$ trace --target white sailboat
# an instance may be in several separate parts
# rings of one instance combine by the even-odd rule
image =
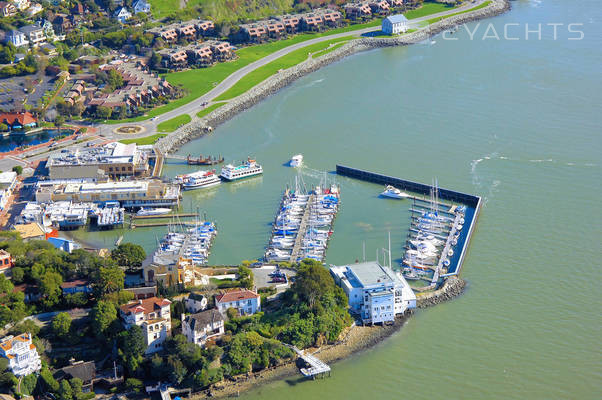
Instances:
[[[381,194],[381,196],[390,198],[399,199],[404,199],[409,197],[409,194],[406,193],[390,185],[386,185],[385,189]]]

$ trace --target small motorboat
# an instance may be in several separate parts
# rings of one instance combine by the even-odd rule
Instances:
[[[299,154],[298,155],[294,155],[291,159],[289,163],[290,167],[299,167],[302,165],[303,161],[303,155]]]
[[[137,213],[138,216],[143,216],[162,215],[167,214],[171,212],[172,210],[168,208],[146,208],[142,207]]]
[[[410,196],[406,193],[390,185],[386,185],[385,189],[386,190],[381,193],[381,196],[386,197],[398,199],[404,199],[409,197]]]

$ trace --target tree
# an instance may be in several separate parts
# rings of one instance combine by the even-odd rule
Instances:
[[[36,387],[38,379],[38,376],[35,374],[30,374],[26,376],[21,380],[21,385],[20,385],[22,394],[31,395]]]
[[[18,174],[16,175],[21,175],[23,170],[23,167],[19,165],[12,167],[12,171],[16,172]]]
[[[104,106],[99,106],[96,108],[96,112],[95,114],[98,119],[109,119],[112,113],[112,112],[111,108]]]
[[[253,276],[253,272],[248,268],[242,265],[238,267],[238,279],[242,287],[249,289],[253,287],[254,278]]]
[[[112,69],[108,71],[107,78],[108,82],[107,82],[109,86],[111,91],[113,91],[120,88],[124,85],[124,81],[123,77],[120,73]]]
[[[5,132],[9,130],[9,129],[8,125],[4,124],[5,123],[0,123],[0,130],[1,132]]]
[[[140,267],[146,256],[144,249],[139,245],[131,243],[123,243],[111,252],[111,256],[118,264],[118,265],[127,267],[131,269],[132,268]]]
[[[73,392],[70,384],[68,380],[64,379],[60,382],[59,391],[58,390],[59,395],[59,399],[62,400],[73,400]]]
[[[58,127],[62,126],[65,122],[65,118],[61,115],[59,115],[55,118],[54,123],[56,127]]]
[[[122,290],[124,287],[124,282],[125,274],[120,268],[114,267],[100,267],[93,279],[93,285],[97,296],[102,297],[108,294]]]
[[[141,380],[133,378],[128,378],[125,383],[126,388],[128,391],[132,391],[138,393],[142,391],[143,387],[143,383]]]
[[[145,340],[143,332],[141,326],[134,325],[128,330],[124,332],[125,334],[123,337],[123,346],[122,348],[127,356],[142,356],[146,349]]]
[[[176,384],[180,384],[186,375],[187,371],[184,365],[180,359],[174,355],[170,355],[167,359],[167,365],[169,370],[169,374],[170,380],[176,383]]]
[[[65,339],[70,332],[72,320],[69,314],[65,312],[61,312],[54,317],[51,324],[53,333],[60,338]]]
[[[107,329],[117,318],[117,311],[113,303],[100,300],[96,305],[91,312],[91,316],[93,331],[98,337],[102,337],[104,333]]]
[[[61,285],[63,281],[62,277],[59,273],[51,271],[49,272],[47,271],[42,278],[41,282],[40,291],[43,297],[42,303],[47,307],[51,307],[58,304],[62,292]]]

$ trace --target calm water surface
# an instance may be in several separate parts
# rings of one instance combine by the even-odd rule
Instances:
[[[266,170],[262,178],[184,194],[183,208],[203,210],[221,226],[211,259],[212,263],[235,263],[260,256],[268,239],[270,227],[283,187],[294,180],[295,172],[283,165],[293,154],[302,153],[309,168],[331,172],[337,162],[425,182],[437,177],[441,186],[482,195],[486,200],[462,275],[470,284],[466,293],[457,300],[426,311],[419,311],[400,332],[377,347],[334,365],[332,379],[304,383],[294,379],[266,385],[242,397],[249,399],[398,399],[476,399],[597,399],[602,396],[600,259],[602,176],[602,9],[597,1],[513,1],[513,12],[481,23],[472,42],[464,29],[457,32],[457,42],[435,38],[437,44],[378,50],[359,54],[308,76],[218,128],[212,136],[189,143],[180,154],[223,154],[232,161],[254,155]],[[408,226],[407,203],[377,198],[382,187],[339,177],[343,200],[326,262],[345,263],[361,257],[363,241],[370,259],[378,248],[386,245],[387,232],[391,231],[395,258],[401,256],[401,243]],[[542,28],[543,41],[525,40],[524,25],[550,22],[583,23],[583,41],[569,41],[566,28],[559,28],[557,41],[552,40],[553,30]],[[517,23],[524,37],[519,41],[479,40],[490,21],[501,37],[505,23]],[[125,239],[142,244],[151,252],[164,230],[125,231]],[[82,236],[111,246],[118,232]],[[189,170],[188,166],[169,164],[165,172],[170,176]],[[305,168],[304,180],[309,184],[321,174]]]

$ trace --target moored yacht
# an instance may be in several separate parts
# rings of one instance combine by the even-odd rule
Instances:
[[[302,165],[303,161],[303,155],[299,154],[297,154],[292,157],[289,163],[290,167],[299,167]]]
[[[138,216],[162,215],[170,213],[172,210],[168,208],[146,208],[142,207],[137,213]]]
[[[250,177],[262,174],[263,170],[261,165],[257,164],[255,160],[249,158],[244,164],[238,166],[234,166],[230,164],[223,167],[220,174],[220,177],[228,181],[233,181]]]
[[[188,178],[184,180],[183,186],[184,190],[189,190],[203,188],[211,187],[220,184],[221,182],[220,178],[215,174],[215,171],[208,171],[201,176],[197,176]]]
[[[381,196],[386,197],[398,199],[404,199],[409,197],[410,196],[406,193],[390,185],[386,185],[385,189],[386,190],[381,193]]]

